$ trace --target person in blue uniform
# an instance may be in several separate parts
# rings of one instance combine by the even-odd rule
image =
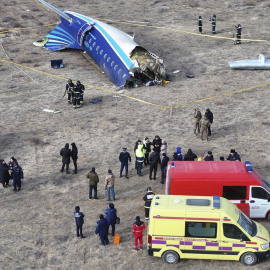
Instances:
[[[84,223],[84,215],[81,211],[80,213],[80,208],[81,207],[77,206],[75,208],[74,216],[76,223],[77,233],[77,237],[85,238],[85,236],[83,236],[82,229],[82,227]]]
[[[22,168],[17,164],[19,163],[16,163],[13,169],[13,183],[14,189],[12,190],[16,191],[20,191],[21,189],[21,181],[24,179],[23,172]],[[18,186],[18,190],[17,188]]]
[[[110,203],[108,208],[105,210],[106,218],[108,222],[108,225],[112,227],[112,236],[116,235],[115,234],[115,228],[117,213],[117,209],[114,208],[114,204],[112,203]]]
[[[131,162],[131,157],[129,153],[128,151],[127,153],[127,148],[124,147],[123,146],[122,151],[119,156],[119,161],[121,162],[120,173],[120,178],[122,177],[122,173],[124,168],[125,168],[125,176],[128,180],[128,166]]]
[[[104,246],[109,244],[108,235],[108,231],[109,227],[108,220],[106,218],[105,219],[103,214],[100,214],[100,219],[97,223],[97,224],[95,232],[96,235],[99,234],[102,246],[103,244]]]

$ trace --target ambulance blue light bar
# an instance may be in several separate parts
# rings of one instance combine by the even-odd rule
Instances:
[[[246,161],[245,164],[248,172],[252,172],[253,170],[252,166],[250,161]]]
[[[213,196],[213,207],[216,208],[220,208],[220,196]]]
[[[171,167],[175,167],[175,166],[174,162],[171,162]]]

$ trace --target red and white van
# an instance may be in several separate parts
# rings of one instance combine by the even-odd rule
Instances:
[[[212,196],[217,195],[226,198],[239,207],[245,214],[251,218],[267,218],[270,222],[270,184],[261,178],[257,172],[253,169],[251,163],[248,161],[245,162],[233,161],[169,161],[167,169],[165,194],[170,195],[183,195],[206,196]]]

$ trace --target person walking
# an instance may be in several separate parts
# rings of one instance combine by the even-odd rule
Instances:
[[[195,123],[194,132],[195,136],[197,134],[197,130],[199,135],[200,133],[200,128],[199,124],[202,117],[202,115],[199,109],[200,108],[197,108],[195,109],[193,114]]]
[[[213,123],[213,113],[209,110],[211,109],[206,109],[205,115],[209,121],[210,123],[208,127],[208,136],[211,136],[211,126]]]
[[[137,175],[141,177],[143,176],[141,172],[143,161],[144,163],[144,155],[143,148],[143,144],[138,144],[138,146],[135,153],[136,157],[137,167]]]
[[[71,154],[71,150],[69,149],[69,145],[70,144],[66,143],[64,148],[61,149],[60,154],[62,157],[62,167],[61,172],[63,172],[66,165],[66,174],[69,174],[69,167]]]
[[[112,236],[116,235],[115,234],[115,228],[117,213],[117,209],[114,208],[114,204],[112,203],[110,203],[108,208],[105,210],[106,218],[108,222],[108,225],[112,227]]]
[[[206,115],[201,119],[200,124],[200,130],[201,134],[200,136],[202,141],[204,140],[204,136],[208,142],[209,130],[210,122]],[[211,130],[210,131],[211,133]]]
[[[90,201],[93,197],[92,196],[92,190],[94,190],[94,199],[98,199],[97,194],[97,185],[99,181],[99,178],[96,172],[95,173],[95,168],[94,166],[91,170],[86,176],[89,180],[89,199]]]
[[[161,167],[160,165],[161,169],[161,182],[159,183],[164,184],[166,176],[167,166],[169,161],[169,157],[166,157],[168,156],[164,153],[162,154],[163,158],[162,156]]]
[[[77,167],[78,151],[77,147],[74,141],[73,143],[71,143],[72,148],[71,153],[71,157],[73,161],[74,167],[74,174],[77,174]]]
[[[84,222],[84,215],[81,211],[80,213],[80,208],[81,207],[77,206],[75,208],[74,216],[76,224],[77,237],[85,238],[85,236],[83,236],[82,229]]]
[[[160,160],[159,152],[158,151],[154,151],[154,148],[153,148],[151,153],[149,157],[150,168],[149,175],[149,179],[152,180],[152,176],[153,170],[154,172],[154,177],[153,179],[156,180],[157,167]]]
[[[114,185],[115,183],[115,177],[112,172],[112,170],[108,170],[108,174],[105,179],[105,189],[107,192],[108,201],[112,200],[110,198],[110,192],[112,193],[112,197],[114,201],[115,199]]]
[[[19,163],[16,163],[13,169],[13,183],[14,189],[12,190],[16,191],[20,191],[21,189],[21,185],[23,178],[24,180],[23,172],[22,168],[17,164]],[[17,188],[18,186],[18,190]]]
[[[109,226],[108,221],[104,216],[103,214],[100,214],[100,219],[97,223],[96,230],[95,228],[95,232],[96,236],[98,233],[101,241],[101,245],[105,245],[104,246],[109,244],[108,233]]]
[[[203,26],[202,20],[202,16],[199,16],[198,24],[199,28],[199,33],[202,34],[202,24]]]
[[[188,149],[187,153],[184,155],[184,161],[194,161],[197,157],[197,155],[192,152],[192,149]]]
[[[71,79],[69,79],[67,84],[66,85],[66,91],[68,95],[68,103],[71,104],[72,104],[72,100],[74,92],[74,84]]]
[[[124,147],[123,146],[122,151],[119,156],[119,161],[121,162],[120,173],[120,178],[122,178],[122,174],[124,167],[125,169],[125,178],[129,179],[128,174],[128,167],[131,162],[131,157],[129,153],[128,151],[127,153],[127,149],[128,148]]]
[[[9,186],[10,175],[9,172],[10,168],[9,167],[6,163],[4,159],[0,159],[0,183],[2,183],[2,185],[5,189],[8,185]]]
[[[232,161],[241,161],[241,157],[240,156],[235,150],[236,149],[232,149],[231,148],[230,153],[227,157],[227,160]]]
[[[146,228],[144,222],[141,221],[139,216],[136,217],[136,221],[133,225],[132,230],[134,237],[134,246],[133,251],[143,250],[143,230],[147,229]],[[138,247],[138,242],[140,243],[139,248]]]
[[[152,190],[151,187],[148,187],[147,190],[147,192],[143,198],[143,199],[145,202],[144,209],[145,207],[145,219],[148,220],[149,218],[149,213],[151,205],[152,199],[153,199],[155,195]]]

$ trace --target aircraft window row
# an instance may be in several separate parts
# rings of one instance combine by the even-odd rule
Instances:
[[[104,54],[104,58],[105,60],[107,58],[107,61],[109,63],[111,59],[109,56],[108,59],[107,56],[107,54]],[[119,69],[118,74],[120,75],[122,73],[122,69]],[[96,46],[96,42],[93,42],[92,47],[95,47]],[[114,68],[114,70],[117,70],[118,66],[119,65],[115,65]],[[100,47],[101,46],[97,46],[96,51],[99,51]],[[115,63],[113,60],[111,63],[112,68]],[[100,50],[100,55],[102,55],[103,54],[103,50]],[[93,39],[91,38],[90,37],[89,44],[91,43]],[[124,78],[128,75],[126,74],[124,74],[123,77]]]

